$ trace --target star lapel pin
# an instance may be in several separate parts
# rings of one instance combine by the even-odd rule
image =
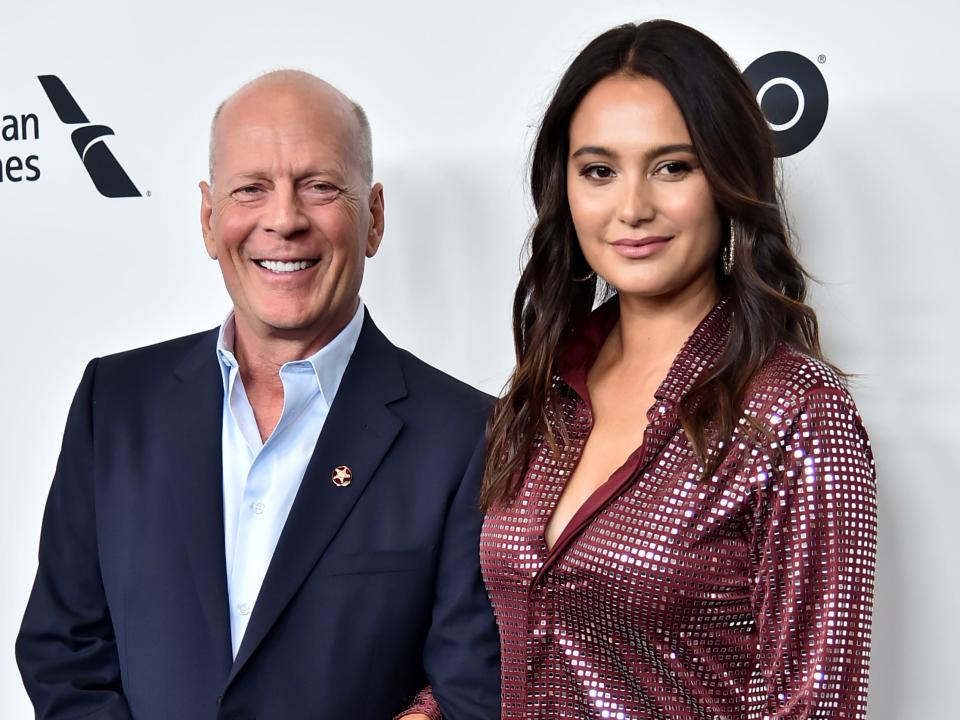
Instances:
[[[351,484],[352,478],[352,471],[347,465],[342,465],[335,468],[332,473],[332,480],[333,484],[339,487],[345,487]]]

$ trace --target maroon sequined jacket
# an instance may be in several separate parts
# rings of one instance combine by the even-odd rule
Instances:
[[[653,720],[819,720],[865,717],[876,538],[874,465],[868,441],[855,406],[835,374],[823,364],[781,345],[754,379],[732,439],[715,448],[724,457],[714,476],[707,478],[677,418],[677,403],[720,352],[729,326],[729,310],[722,300],[689,337],[657,392],[643,443],[580,509],[548,552],[544,528],[580,455],[592,424],[586,374],[618,317],[615,300],[593,313],[565,355],[554,388],[562,399],[570,443],[554,451],[539,442],[517,498],[488,512],[481,538],[482,571],[502,635],[502,718]]]

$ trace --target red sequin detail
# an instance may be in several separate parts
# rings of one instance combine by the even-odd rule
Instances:
[[[643,444],[577,514],[549,554],[544,541],[544,529],[593,425],[584,382],[598,346],[597,337],[585,360],[555,379],[569,433],[569,444],[555,452],[540,442],[517,498],[487,514],[480,542],[483,574],[498,620],[502,642],[503,718],[651,720],[793,720],[865,718],[876,541],[875,465],[856,407],[832,370],[782,345],[753,381],[733,437],[714,450],[724,457],[716,473],[707,479],[676,417],[676,403],[717,356],[728,328],[729,312],[722,302],[698,327],[679,354],[658,393]]]

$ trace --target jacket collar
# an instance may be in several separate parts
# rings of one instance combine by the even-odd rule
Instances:
[[[704,371],[712,367],[724,347],[729,332],[731,315],[730,303],[726,297],[722,297],[700,322],[682,346],[666,376],[654,394],[657,400],[674,406],[687,394]],[[617,324],[620,314],[619,297],[615,295],[590,313],[574,328],[557,364],[557,374],[585,403],[590,404],[587,378],[607,337]]]

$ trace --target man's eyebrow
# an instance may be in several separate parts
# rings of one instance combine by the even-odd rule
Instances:
[[[695,154],[695,149],[692,144],[686,143],[676,143],[659,146],[649,150],[643,155],[647,161],[662,155],[681,152]],[[595,155],[609,158],[613,158],[617,157],[617,153],[610,149],[604,146],[592,145],[584,145],[579,148],[571,155],[571,159],[575,159],[584,155]]]
[[[299,175],[300,180],[319,176],[326,177],[340,178],[345,177],[346,173],[344,170],[336,166],[321,166],[304,169]]]
[[[231,176],[231,179],[264,179],[270,176],[266,171],[247,171],[245,172],[237,173]]]
[[[322,177],[332,178],[335,180],[343,178],[343,174],[340,170],[334,167],[317,167],[319,168],[308,169],[298,174],[294,181],[299,182],[309,178]],[[228,179],[232,182],[251,180],[271,180],[274,176],[272,172],[265,169],[259,170],[249,170],[231,175]]]

